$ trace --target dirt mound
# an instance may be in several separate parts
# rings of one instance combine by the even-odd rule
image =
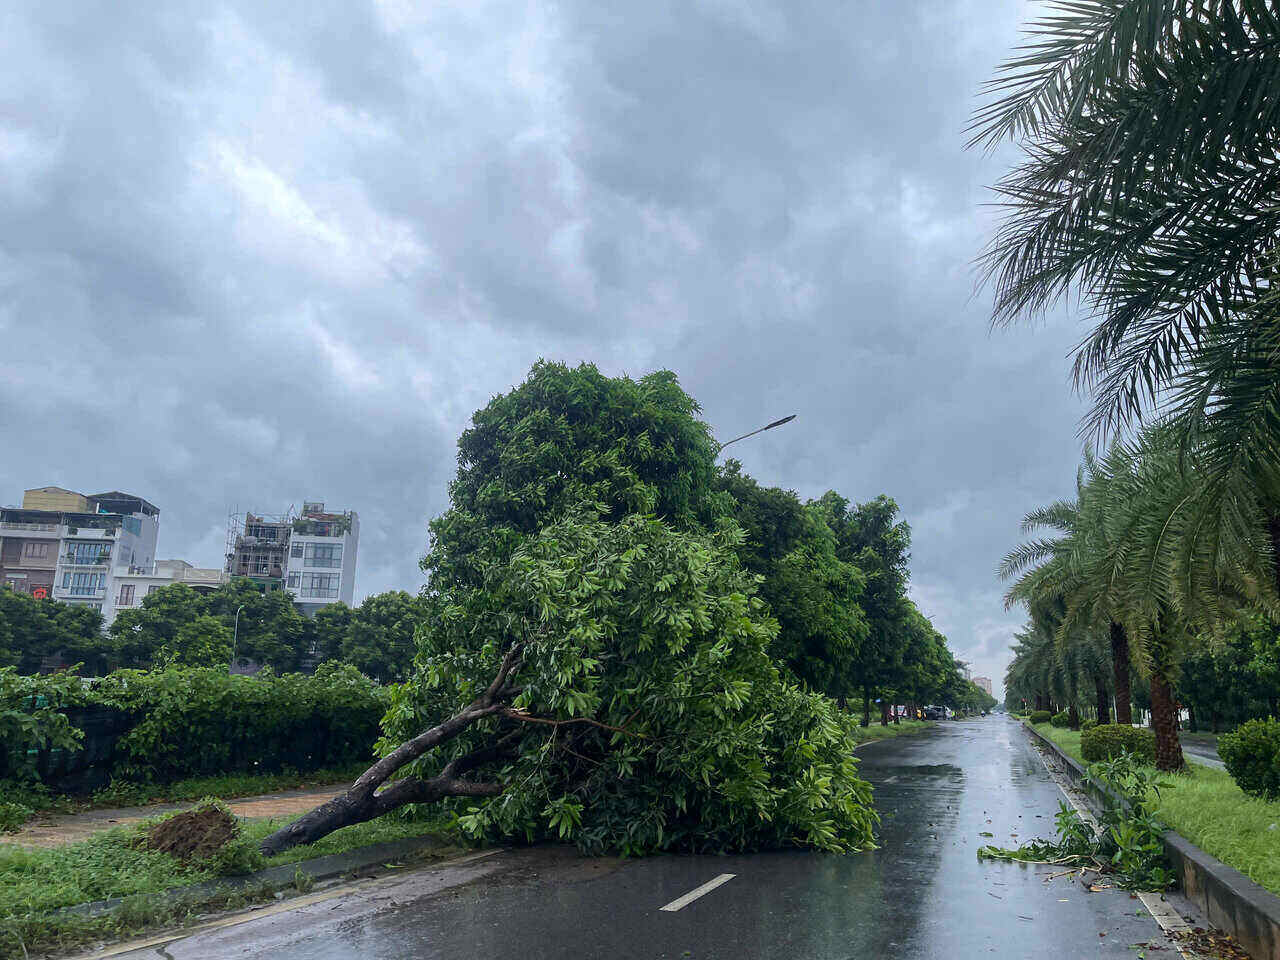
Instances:
[[[150,827],[139,840],[140,844],[146,848],[168,853],[183,861],[202,860],[211,857],[239,834],[239,825],[234,816],[217,806],[207,805],[174,816]]]

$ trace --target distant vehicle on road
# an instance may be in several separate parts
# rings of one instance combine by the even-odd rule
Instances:
[[[927,720],[942,720],[946,719],[946,711],[944,707],[938,706],[927,706],[924,710],[924,718]]]

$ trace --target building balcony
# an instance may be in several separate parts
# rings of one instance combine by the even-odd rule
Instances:
[[[63,528],[60,524],[42,523],[30,523],[10,521],[0,521],[0,533],[8,532],[19,533],[28,538],[53,539],[60,539],[63,534]]]

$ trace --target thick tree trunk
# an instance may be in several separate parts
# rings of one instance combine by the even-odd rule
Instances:
[[[881,725],[887,727],[889,723],[890,706],[886,698],[882,698],[881,703]]]
[[[1100,678],[1095,678],[1095,703],[1097,714],[1097,721],[1100,726],[1110,723],[1110,708],[1108,691],[1104,680]]]
[[[864,729],[870,725],[870,704],[871,702],[870,691],[864,687],[864,697],[863,695],[864,705],[863,716],[861,725]]]
[[[502,784],[463,780],[461,775],[505,754],[503,740],[449,762],[438,776],[426,781],[411,777],[399,780],[377,792],[399,769],[433,749],[452,740],[481,719],[499,714],[523,718],[507,705],[512,692],[506,686],[507,677],[519,660],[520,649],[519,645],[509,652],[492,684],[480,697],[449,719],[402,744],[363,773],[345,794],[333,798],[265,838],[260,844],[260,851],[268,857],[301,844],[311,843],[343,827],[368,821],[409,803],[431,802],[450,796],[493,796],[502,792]]]
[[[1069,708],[1069,727],[1073,730],[1078,730],[1080,725],[1080,719],[1078,709],[1076,704],[1073,700]]]
[[[1164,771],[1177,771],[1183,769],[1185,764],[1178,735],[1176,710],[1170,685],[1158,668],[1152,672],[1151,683],[1151,703],[1152,725],[1155,735],[1157,769]]]
[[[1116,723],[1127,726],[1132,724],[1130,685],[1130,657],[1127,636],[1122,625],[1113,621],[1110,625],[1110,639],[1114,677]]]

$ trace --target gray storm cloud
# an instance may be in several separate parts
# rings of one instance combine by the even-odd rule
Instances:
[[[444,507],[457,436],[473,410],[520,379],[535,359],[593,360],[612,373],[674,368],[723,436],[793,412],[797,422],[736,449],[754,476],[813,497],[832,487],[853,499],[892,494],[914,527],[913,595],[977,672],[1000,677],[1015,616],[1003,611],[993,571],[1027,508],[1070,492],[1079,445],[1065,359],[1075,333],[1066,320],[991,336],[971,265],[990,223],[984,190],[1010,159],[964,152],[963,128],[981,82],[1014,42],[1024,6],[1011,0],[927,0],[853,4],[709,0],[696,4],[308,4],[149,5],[17,4],[0,17],[0,502],[15,502],[28,485],[134,490],[162,507],[162,553],[215,565],[228,508],[276,510],[315,496],[362,513],[358,594],[418,585],[426,519]]]

